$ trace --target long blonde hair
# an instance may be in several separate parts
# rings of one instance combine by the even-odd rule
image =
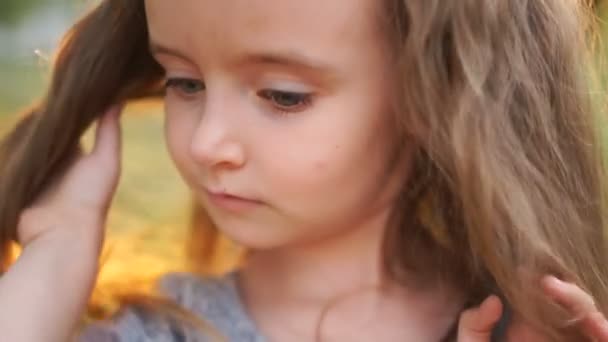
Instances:
[[[578,336],[573,328],[562,325],[569,318],[564,310],[547,299],[535,285],[541,275],[550,273],[572,281],[590,293],[603,313],[608,309],[604,174],[597,115],[590,93],[588,45],[592,23],[588,2],[570,0],[386,0],[382,26],[394,53],[395,70],[401,77],[395,88],[395,113],[403,143],[417,143],[414,173],[403,190],[386,238],[384,257],[387,273],[396,279],[406,281],[402,274],[415,272],[422,282],[448,281],[466,294],[470,306],[492,292],[504,297],[515,314],[556,340],[569,340]],[[66,36],[55,62],[52,81],[46,96],[34,106],[0,145],[0,251],[6,258],[21,211],[66,168],[84,131],[109,104],[139,97],[158,96],[163,72],[149,54],[147,27],[143,0],[105,0],[79,21]],[[192,243],[208,246],[202,254],[197,246],[190,247],[196,262],[208,262],[213,256],[212,249],[219,236],[200,207],[195,205]]]

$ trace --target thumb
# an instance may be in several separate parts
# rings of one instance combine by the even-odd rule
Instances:
[[[492,295],[485,299],[479,307],[470,309],[462,313],[459,320],[458,333],[458,342],[489,342],[491,339],[492,331],[502,314],[503,307],[500,299],[496,296]]]
[[[104,161],[114,164],[118,161],[121,147],[121,139],[119,117],[122,111],[123,105],[121,104],[112,107],[99,118],[96,130],[96,134],[95,143],[91,155]]]

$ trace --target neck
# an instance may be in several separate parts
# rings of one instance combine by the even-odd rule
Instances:
[[[418,315],[415,321],[425,324],[433,320],[437,321],[447,312],[455,312],[454,297],[435,291],[414,291],[392,282],[384,276],[382,264],[382,243],[389,213],[383,213],[354,229],[348,229],[340,235],[305,244],[277,249],[252,252],[239,276],[239,285],[246,306],[261,327],[272,325],[267,317],[281,317],[282,326],[291,326],[292,331],[310,331],[319,330],[320,321],[333,322],[323,316],[332,310],[333,316],[345,321],[350,320],[350,327],[354,321],[364,321],[376,319],[383,316],[395,322],[396,326],[402,325],[404,320],[410,320],[411,311]],[[453,319],[453,315],[449,315],[442,324],[448,326]],[[368,313],[367,317],[352,317],[356,313]],[[446,302],[452,302],[451,307],[446,306]]]
[[[278,249],[253,252],[242,272],[246,291],[248,286],[255,287],[261,286],[274,296],[279,293],[284,296],[293,300],[324,303],[333,298],[358,289],[378,285],[381,277],[381,264],[380,253],[384,228],[376,222],[371,222],[363,226],[353,229],[349,229],[337,236],[328,237],[321,240],[299,245],[285,247]]]

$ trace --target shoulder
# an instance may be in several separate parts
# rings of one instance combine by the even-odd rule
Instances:
[[[157,284],[158,292],[211,325],[216,330],[229,340],[248,341],[263,341],[242,308],[233,274],[221,277],[204,277],[192,274],[182,273],[171,273],[160,278]],[[160,319],[156,316],[150,315],[144,310],[133,307],[125,307],[117,316],[110,320],[96,323],[86,327],[77,340],[82,342],[113,341],[119,342],[128,341],[181,341],[188,342],[193,341],[200,342],[209,340],[205,336],[197,335],[195,331],[184,330],[167,320]]]
[[[149,341],[153,342],[168,341],[187,341],[181,337],[181,332],[171,326],[169,322],[152,319],[145,313],[138,309],[133,307],[129,307],[122,310],[110,320],[96,322],[88,325],[79,332],[75,340],[81,342],[124,342],[128,341],[139,342]]]
[[[219,277],[213,277],[203,276],[186,273],[171,273],[161,278],[158,284],[160,292],[166,294],[181,306],[205,320],[222,333],[229,336],[238,341],[262,341],[254,325],[243,306],[236,283],[236,275],[232,273]]]
[[[228,310],[234,309],[240,302],[233,273],[220,277],[213,277],[203,276],[187,273],[169,273],[159,279],[157,286],[160,293],[165,295],[184,307],[193,311],[198,312],[202,311],[207,312],[221,309]]]

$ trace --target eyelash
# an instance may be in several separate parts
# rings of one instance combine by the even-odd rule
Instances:
[[[263,89],[256,93],[257,96],[267,101],[272,105],[274,110],[283,115],[300,112],[308,108],[312,104],[313,94],[309,93],[290,92],[271,89]],[[205,84],[195,79],[181,78],[170,78],[165,81],[164,89],[166,90],[173,89],[178,92],[180,96],[187,98],[192,97],[193,94],[205,90]],[[286,100],[294,100],[298,103],[294,105],[285,106],[280,104],[279,101]],[[199,89],[194,90],[184,91],[184,85],[193,85],[194,84],[200,85]]]
[[[309,93],[303,93],[283,91],[268,89],[257,91],[257,96],[269,102],[278,113],[282,115],[286,115],[300,112],[308,108],[312,103],[312,99],[313,95]],[[296,105],[282,105],[278,102],[282,99],[283,100],[287,99],[296,101]]]
[[[196,92],[201,91],[205,89],[204,84],[198,80],[185,78],[168,78],[165,82],[164,86],[165,90],[173,89],[179,93],[184,97],[190,97],[193,93],[188,92],[184,90],[183,86],[189,84],[191,85],[194,84],[200,85],[200,89],[194,91]]]

